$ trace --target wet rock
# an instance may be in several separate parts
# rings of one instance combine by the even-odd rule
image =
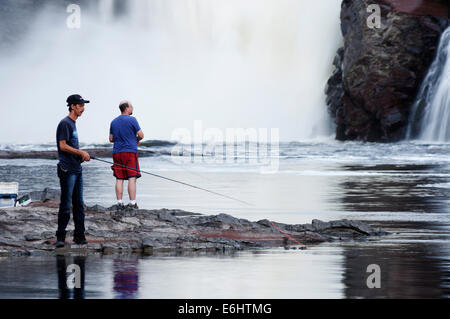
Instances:
[[[156,240],[155,239],[150,237],[151,238],[144,238],[142,242],[142,246],[144,249],[147,248],[152,248],[156,246],[157,246]]]
[[[322,221],[315,219],[312,222],[312,229],[319,232],[328,228],[331,227],[330,223],[326,223]]]
[[[177,221],[179,219],[172,214],[166,210],[163,210],[158,212],[158,218],[163,221],[173,222],[173,223]]]
[[[95,206],[87,207],[87,211],[93,211],[102,212],[106,212],[107,210],[108,209],[100,205],[93,205]]]
[[[54,151],[14,151],[0,150],[0,159],[51,159],[55,160],[58,159],[58,154],[56,150]],[[90,149],[82,149],[87,152],[92,156],[99,157],[112,158],[112,148],[94,148]],[[158,152],[147,150],[139,150],[138,157],[148,157],[153,156],[157,154],[166,155],[170,155],[170,152],[158,151]]]
[[[181,210],[176,209],[174,210],[169,210],[164,208],[160,211],[166,211],[170,213],[172,215],[176,217],[194,216],[199,216],[202,214],[197,213],[189,212]]]
[[[257,220],[257,224],[261,225],[265,227],[270,227],[268,228],[272,227],[272,225],[269,220],[265,219],[262,220],[258,221]]]
[[[54,237],[55,233],[56,232],[48,231],[44,231],[46,232],[42,232],[40,236],[42,240],[43,239],[50,239]]]
[[[47,255],[48,254],[44,251],[40,250],[29,250],[25,253],[29,256],[38,257]]]
[[[42,191],[38,191],[32,192],[29,194],[29,198],[33,201],[39,201],[44,202],[52,200],[53,201],[59,201],[61,195],[60,190],[46,188]]]
[[[35,233],[33,234],[28,234],[24,236],[25,240],[28,241],[36,241],[42,239],[41,234],[37,234]]]
[[[102,249],[102,245],[99,243],[88,243],[87,248],[90,250],[101,251]]]
[[[25,206],[30,207],[42,207],[44,206],[48,208],[59,208],[59,198],[57,201],[53,200],[48,200],[44,202],[39,202],[41,201],[36,202],[32,202]]]
[[[0,257],[3,257],[12,255],[11,251],[5,248],[0,248]]]
[[[254,222],[224,214],[213,215],[209,216],[176,210],[172,211],[168,209],[152,210],[141,209],[137,210],[114,210],[100,206],[92,206],[87,210],[85,221],[88,246],[76,247],[70,239],[73,235],[73,221],[69,225],[66,238],[67,244],[65,248],[53,250],[54,236],[57,224],[57,208],[46,207],[46,203],[35,202],[33,206],[3,209],[0,214],[0,249],[19,254],[25,254],[31,251],[45,251],[66,254],[73,252],[88,251],[93,252],[100,251],[106,254],[119,251],[138,252],[149,254],[166,251],[180,251],[184,250],[199,251],[224,251],[270,247],[298,246],[297,241],[305,245],[336,240],[359,240],[384,234],[362,222],[347,220],[325,222],[314,219],[311,224],[297,225],[274,223],[277,228],[267,219]]]

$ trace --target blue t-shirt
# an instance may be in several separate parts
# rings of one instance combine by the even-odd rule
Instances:
[[[120,115],[111,122],[110,129],[110,134],[112,134],[114,139],[114,144],[113,153],[125,153],[123,152],[137,153],[137,132],[141,130],[137,120],[133,117],[128,115]]]
[[[64,139],[68,145],[76,149],[79,149],[78,135],[75,121],[69,117],[65,117],[65,118],[61,120],[57,128],[56,137],[57,145],[59,160],[59,164],[62,168],[70,173],[79,173],[82,171],[81,164],[81,156],[68,153],[60,150],[59,142]]]

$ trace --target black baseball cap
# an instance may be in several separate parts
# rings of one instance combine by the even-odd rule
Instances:
[[[71,105],[82,104],[86,104],[91,102],[88,100],[84,100],[80,95],[76,94],[68,97],[66,103],[67,101],[69,107]]]

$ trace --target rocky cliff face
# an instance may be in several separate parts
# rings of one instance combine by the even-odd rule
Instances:
[[[405,136],[410,110],[424,77],[435,56],[441,34],[449,25],[449,9],[450,5],[448,1],[432,0],[425,1],[419,0],[343,0],[341,14],[341,27],[344,40],[344,47],[338,50],[334,63],[335,70],[328,82],[326,90],[329,112],[336,122],[336,139],[341,140],[358,140],[385,142],[401,140]],[[370,28],[366,21],[372,13],[366,11],[370,4],[378,4],[381,10],[381,28]]]

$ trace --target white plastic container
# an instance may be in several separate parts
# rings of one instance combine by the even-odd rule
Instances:
[[[15,182],[10,183],[0,182],[0,207],[14,207],[17,199],[18,197],[19,183]]]

